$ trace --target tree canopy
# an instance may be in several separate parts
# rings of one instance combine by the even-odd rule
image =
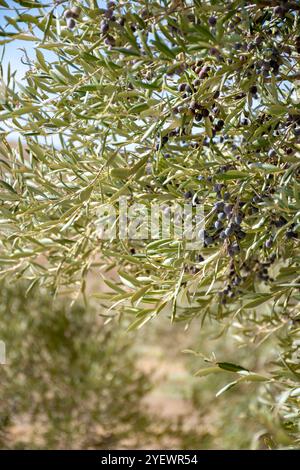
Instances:
[[[287,434],[298,433],[299,377],[298,342],[300,259],[299,241],[300,209],[299,151],[300,137],[299,67],[300,51],[300,3],[296,1],[126,1],[101,3],[96,0],[48,3],[30,0],[14,2],[15,15],[6,15],[7,26],[0,31],[2,45],[15,40],[29,41],[34,44],[35,58],[27,57],[28,67],[25,83],[17,83],[10,68],[3,76],[0,119],[1,123],[1,275],[28,278],[35,285],[84,293],[87,273],[95,266],[104,277],[115,267],[120,275],[116,281],[106,278],[107,292],[99,295],[101,303],[108,307],[107,317],[126,312],[133,330],[158,315],[168,315],[174,321],[184,321],[189,325],[198,317],[204,325],[208,319],[217,319],[222,331],[234,326],[241,341],[261,342],[279,334],[281,354],[277,367],[261,375],[225,361],[213,365],[214,369],[228,370],[239,377],[230,386],[244,380],[265,381],[274,385],[276,392],[268,402],[271,409],[279,396],[282,401],[279,415],[286,429],[276,438],[284,444],[290,442]],[[205,218],[204,245],[200,250],[188,250],[184,240],[160,238],[156,240],[102,239],[98,237],[96,220],[98,208],[108,203],[117,207],[120,195],[150,208],[151,203],[202,204]],[[10,132],[18,132],[18,146],[10,145]],[[2,11],[12,9],[7,2],[1,1]]]

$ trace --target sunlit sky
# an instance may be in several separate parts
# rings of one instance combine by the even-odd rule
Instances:
[[[10,74],[16,71],[16,78],[17,82],[21,83],[27,69],[26,60],[24,49],[26,50],[26,54],[30,59],[34,59],[36,43],[32,41],[14,40],[4,45],[0,43],[0,56],[3,73],[4,81],[7,81],[8,64],[10,64]],[[10,0],[6,0],[7,8],[0,5],[0,27],[6,31],[15,32],[11,26],[7,23],[7,17],[11,17],[13,18],[17,15],[14,9],[15,7],[19,7],[19,15],[24,11],[28,12],[28,10],[21,7],[17,1]],[[56,10],[59,14],[63,14],[64,9],[72,5],[72,0],[59,6]],[[20,137],[18,132],[10,132],[8,138],[13,141]],[[54,145],[60,146],[57,136],[53,135],[51,139]],[[51,53],[46,50],[43,50],[43,55],[51,61]],[[98,6],[104,8],[107,2],[102,0],[98,0]],[[41,3],[47,4],[54,3],[54,0],[45,0]],[[38,9],[31,9],[29,14],[35,14]],[[26,25],[24,25],[24,30],[26,30]],[[0,36],[0,41],[3,40]],[[4,56],[2,56],[4,50]]]
[[[5,73],[7,69],[8,62],[10,62],[12,71],[16,70],[18,79],[21,79],[25,72],[26,66],[22,63],[21,59],[23,55],[24,55],[20,49],[25,46],[28,51],[28,53],[32,55],[33,51],[33,43],[29,43],[25,44],[25,41],[14,41],[4,45],[0,45],[1,55],[4,47],[5,49],[4,57],[2,63]],[[0,7],[0,24],[3,29],[8,29],[7,22],[5,16],[15,17],[15,12]],[[15,2],[7,0],[7,5],[11,6],[15,5]]]
[[[28,41],[19,41],[15,40],[11,42],[4,45],[0,45],[0,58],[2,54],[3,48],[5,48],[5,52],[2,64],[4,71],[4,76],[7,70],[8,63],[10,63],[12,71],[16,71],[16,76],[18,80],[21,80],[25,73],[26,69],[26,65],[22,61],[22,57],[24,60],[24,51],[21,49],[26,49],[28,56],[32,58],[35,56],[34,51],[35,43]],[[0,6],[0,26],[8,31],[12,31],[11,26],[7,25],[7,21],[5,17],[15,17],[17,13],[12,9],[17,6],[19,3],[11,0],[6,0],[6,3],[10,6],[11,10]],[[62,12],[68,5],[68,4],[73,2],[65,2],[64,6],[60,6],[58,11]],[[99,7],[104,7],[106,4],[106,2],[102,0],[98,0]],[[30,14],[33,14],[34,9],[32,9]],[[44,56],[46,53],[44,50]],[[20,12],[22,11],[20,7]],[[49,0],[50,4],[51,0]]]

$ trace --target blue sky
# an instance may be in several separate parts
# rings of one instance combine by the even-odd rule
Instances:
[[[28,42],[25,45],[25,41],[14,41],[9,43],[4,46],[0,44],[1,55],[4,47],[5,49],[5,53],[4,58],[2,63],[5,73],[7,68],[8,62],[10,62],[12,70],[16,70],[18,79],[21,79],[25,72],[26,66],[22,64],[21,57],[22,59],[23,54],[20,49],[25,46],[31,56],[33,52],[32,44]],[[0,7],[0,26],[6,29],[7,27],[7,22],[5,16],[15,17],[15,13],[6,9]],[[15,2],[7,0],[7,5],[11,6],[15,5]]]
[[[9,63],[11,68],[11,73],[16,71],[16,77],[17,81],[22,82],[22,78],[23,78],[28,67],[21,61],[25,59],[24,50],[25,48],[28,57],[34,59],[35,55],[35,43],[30,41],[15,40],[4,45],[0,45],[0,58],[2,57],[2,53],[4,48],[4,57],[1,63],[4,75],[4,81],[6,81],[6,77],[8,65]],[[5,30],[9,31],[13,31],[10,25],[8,25],[5,17],[16,17],[16,12],[12,9],[19,3],[12,0],[6,0],[6,2],[11,9],[3,8],[0,4],[0,27]],[[16,131],[9,134],[9,140],[14,140],[20,136]],[[72,5],[72,2],[68,2],[58,8],[61,14],[64,9],[68,7],[68,3]],[[43,55],[51,61],[51,53],[43,49]],[[55,145],[61,145],[54,134],[51,139]],[[99,7],[105,7],[106,1],[98,0]],[[35,9],[31,9],[30,13],[33,14],[38,11]],[[48,2],[52,3],[53,0],[45,0],[44,3]]]
[[[8,62],[11,66],[11,70],[17,72],[16,76],[18,80],[21,80],[25,73],[26,69],[26,65],[23,64],[21,59],[25,56],[21,49],[25,49],[29,57],[34,58],[34,43],[29,41],[20,41],[14,40],[4,46],[0,44],[0,54],[2,54],[3,48],[5,46],[5,53],[2,65],[4,69],[4,73],[6,73]],[[11,0],[6,0],[6,2],[12,10],[9,10],[0,6],[0,27],[10,30],[11,26],[7,26],[7,22],[5,16],[15,17],[16,13],[14,12],[13,7],[17,6],[18,2]],[[106,2],[102,0],[98,0],[99,7],[105,7]],[[63,5],[59,7],[61,11],[69,5],[67,4],[73,2],[68,2]],[[34,9],[32,9],[30,14],[34,14]],[[48,0],[50,4],[53,0]],[[43,51],[43,54],[46,54],[46,51]]]

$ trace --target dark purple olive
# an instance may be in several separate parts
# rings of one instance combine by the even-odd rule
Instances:
[[[221,229],[223,226],[222,222],[220,220],[216,220],[218,221],[215,221],[214,225],[217,230]]]
[[[184,198],[187,199],[191,199],[193,196],[193,192],[191,191],[187,191],[186,193],[185,191]]]
[[[66,24],[67,22],[67,25],[68,29],[73,30],[75,28],[76,24],[76,22],[74,18],[68,18]]]
[[[215,26],[217,22],[217,18],[216,17],[212,15],[212,16],[209,17],[208,21],[209,25],[213,27]]]
[[[274,8],[274,13],[277,17],[278,16],[282,18],[285,16],[286,11],[284,7],[282,6],[278,6]]]
[[[214,205],[215,210],[220,211],[222,211],[224,207],[224,203],[221,201],[217,202]]]
[[[100,26],[100,30],[101,34],[106,34],[109,30],[109,23],[106,21],[102,21]]]
[[[265,242],[265,247],[267,248],[271,248],[273,244],[273,240],[274,239],[270,238]]]

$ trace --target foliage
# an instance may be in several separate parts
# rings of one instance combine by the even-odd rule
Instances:
[[[252,448],[273,448],[294,446],[299,447],[299,402],[298,398],[299,388],[299,359],[297,355],[299,336],[298,328],[287,328],[281,335],[279,349],[276,338],[261,342],[248,341],[239,351],[235,348],[232,339],[236,338],[240,344],[242,338],[237,335],[238,331],[233,326],[225,337],[214,346],[215,354],[205,357],[202,353],[205,343],[203,336],[207,336],[209,328],[205,329],[200,338],[198,348],[201,353],[190,350],[185,351],[190,354],[195,376],[201,379],[193,393],[195,405],[199,407],[203,401],[203,381],[205,377],[210,376],[209,386],[205,393],[211,396],[211,389],[215,388],[218,399],[215,403],[218,411],[223,410],[222,420],[224,429],[228,428],[225,438],[221,432],[221,441],[225,441],[234,448],[239,448],[238,443],[243,446],[247,440],[247,433],[252,429],[252,439],[250,444]],[[216,357],[232,357],[244,366],[233,363],[216,361]],[[229,390],[239,390],[241,395],[244,399],[237,400],[232,391],[230,397],[226,396]],[[206,339],[206,352],[211,351],[212,346],[211,341]],[[236,420],[235,427],[230,426],[231,420]],[[253,372],[253,370],[263,370],[263,374]],[[224,400],[222,409],[219,399]],[[194,368],[199,362],[200,368]],[[203,359],[206,364],[203,368]]]
[[[26,84],[17,88],[12,74],[8,70],[1,114],[3,141],[1,145],[1,229],[3,236],[1,251],[2,276],[21,275],[36,284],[84,291],[87,273],[95,265],[103,274],[117,265],[121,276],[117,283],[106,280],[110,290],[101,296],[102,305],[110,307],[105,315],[112,316],[125,311],[132,320],[132,330],[158,315],[169,315],[173,321],[216,318],[225,330],[234,323],[240,340],[263,341],[274,334],[282,337],[283,355],[276,370],[250,372],[262,375],[273,389],[268,407],[285,408],[281,417],[290,433],[297,431],[296,419],[299,412],[298,386],[299,248],[299,140],[300,136],[299,73],[300,38],[299,31],[299,2],[245,1],[123,1],[103,7],[95,0],[71,3],[82,10],[69,11],[63,2],[44,5],[38,1],[17,2],[16,16],[7,18],[9,28],[1,32],[2,43],[20,39],[34,42],[36,55],[26,74]],[[151,202],[200,202],[204,207],[206,225],[203,250],[189,251],[182,240],[100,240],[96,230],[97,209],[106,203],[116,204],[121,194],[149,207]],[[5,139],[11,131],[18,131],[27,144],[24,150],[21,139],[17,148],[12,148]],[[221,359],[212,364],[217,367],[228,361]],[[10,6],[2,0],[4,10]],[[243,371],[236,370],[239,379]]]

